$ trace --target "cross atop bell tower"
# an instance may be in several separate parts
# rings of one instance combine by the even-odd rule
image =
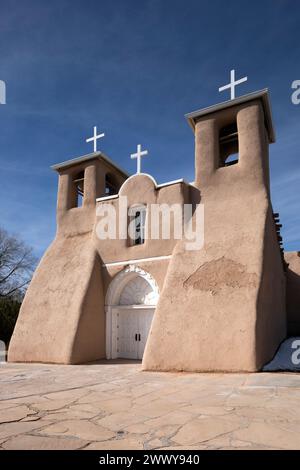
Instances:
[[[248,77],[244,77],[238,80],[235,80],[235,70],[233,69],[230,74],[230,83],[219,88],[219,92],[221,92],[225,90],[230,89],[231,95],[230,99],[232,100],[235,99],[235,87],[240,84],[247,81],[248,79]]]
[[[94,126],[94,133],[93,137],[86,139],[86,142],[89,143],[89,142],[93,142],[94,148],[94,153],[98,152],[97,151],[97,140],[104,137],[106,135],[103,133],[97,135],[97,128],[98,127]]]

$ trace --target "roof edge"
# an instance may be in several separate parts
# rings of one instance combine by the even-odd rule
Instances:
[[[50,168],[55,171],[60,172],[58,171],[63,170],[72,166],[76,164],[82,163],[86,161],[96,159],[103,160],[112,166],[120,172],[125,176],[128,177],[130,176],[128,172],[123,169],[109,158],[108,156],[101,152],[94,152],[89,154],[88,154],[68,160],[65,161],[57,164],[52,165]]]
[[[244,95],[233,100],[229,100],[198,110],[185,114],[185,117],[193,130],[195,129],[195,124],[197,119],[203,116],[211,114],[219,111],[225,109],[245,103],[259,98],[262,102],[265,114],[266,122],[266,126],[268,131],[269,139],[270,143],[274,143],[276,140],[275,132],[273,124],[271,105],[269,97],[269,88],[264,88],[264,89]]]

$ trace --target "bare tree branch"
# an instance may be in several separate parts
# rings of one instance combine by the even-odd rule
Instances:
[[[19,291],[28,284],[29,284],[30,280],[28,280],[22,284],[18,286],[17,286],[4,294],[0,293],[0,298],[10,297],[14,293],[17,291]]]
[[[36,260],[32,253],[32,250],[24,244],[25,243],[16,237],[10,235],[4,230],[0,228],[0,298],[13,296],[13,295],[19,294],[23,295],[25,286],[30,282],[34,268],[36,264]]]

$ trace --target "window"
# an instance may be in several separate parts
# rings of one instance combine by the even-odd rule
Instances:
[[[132,246],[144,244],[145,240],[146,220],[146,206],[142,205],[136,205],[129,208],[129,227],[128,232],[130,244]]]
[[[107,174],[105,180],[105,196],[107,196],[114,195],[118,193],[118,185],[113,175],[109,174]]]
[[[239,152],[237,123],[235,122],[231,124],[224,127],[220,130],[219,138],[220,152],[220,167],[224,167],[233,165],[238,163],[239,157],[238,150]]]
[[[75,203],[75,207],[80,207],[83,205],[84,191],[84,171],[82,171],[75,176],[73,180],[73,184],[75,185],[76,197]]]

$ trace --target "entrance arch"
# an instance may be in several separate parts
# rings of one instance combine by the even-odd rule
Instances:
[[[123,358],[136,359],[142,359],[153,316],[159,297],[159,289],[154,279],[150,274],[138,267],[130,264],[114,277],[110,284],[107,292],[105,304],[106,318],[106,355],[107,359]]]

